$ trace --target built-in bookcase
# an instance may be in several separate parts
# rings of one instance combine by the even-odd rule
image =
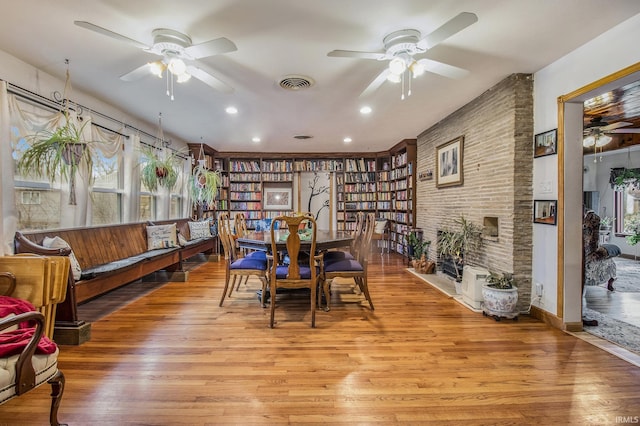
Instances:
[[[415,188],[416,140],[403,140],[388,151],[365,156],[349,155],[323,158],[318,154],[298,158],[294,155],[279,154],[275,156],[261,155],[243,157],[223,154],[211,150],[207,154],[212,156],[212,166],[219,170],[223,179],[216,207],[217,212],[228,211],[232,217],[239,212],[244,212],[248,227],[254,229],[260,220],[291,213],[295,204],[291,203],[291,208],[275,209],[271,206],[265,207],[265,191],[282,189],[293,197],[294,182],[298,173],[309,172],[331,172],[336,182],[336,199],[337,229],[349,231],[354,230],[356,213],[360,211],[375,213],[376,217],[389,220],[390,241],[380,241],[379,244],[389,245],[389,250],[407,255],[405,234],[415,226],[414,215],[416,202],[414,192]]]

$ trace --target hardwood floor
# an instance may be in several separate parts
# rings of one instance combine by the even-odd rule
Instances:
[[[355,295],[346,280],[333,286],[331,312],[317,311],[316,329],[309,328],[308,296],[290,294],[278,299],[275,329],[268,328],[268,309],[261,308],[254,291],[261,286],[252,280],[218,308],[224,277],[223,263],[206,263],[190,272],[188,283],[167,283],[111,313],[92,311],[100,319],[93,323],[92,340],[80,346],[62,346],[59,366],[68,379],[58,418],[72,425],[325,424],[466,424],[479,425],[616,424],[618,416],[640,416],[640,369],[577,338],[524,315],[518,320],[497,322],[467,309],[407,272],[402,259],[393,255],[374,255],[369,274],[369,286],[376,310],[370,311],[363,295]],[[0,424],[47,425],[50,387],[42,386],[35,391],[0,406]]]

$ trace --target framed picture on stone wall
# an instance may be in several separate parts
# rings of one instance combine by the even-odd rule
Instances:
[[[556,225],[557,219],[557,200],[534,200],[534,223],[537,223],[551,225]]]
[[[461,185],[463,184],[463,150],[464,136],[460,136],[435,148],[436,149],[436,187],[440,188]]]
[[[557,153],[557,129],[553,129],[542,133],[536,134],[534,140],[534,158],[540,157],[548,155],[552,155]]]

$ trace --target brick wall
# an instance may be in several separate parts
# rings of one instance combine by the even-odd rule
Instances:
[[[518,309],[524,310],[528,307],[531,293],[532,239],[533,99],[533,80],[530,74],[515,74],[506,78],[471,102],[419,135],[417,141],[417,172],[434,171],[434,180],[417,181],[417,227],[422,228],[426,238],[432,241],[431,258],[435,257],[437,229],[454,226],[452,220],[462,216],[482,226],[485,217],[498,217],[499,235],[496,239],[484,239],[481,253],[469,259],[470,263],[483,266],[493,271],[513,272],[519,291]],[[463,160],[463,186],[436,188],[435,147],[464,135]]]

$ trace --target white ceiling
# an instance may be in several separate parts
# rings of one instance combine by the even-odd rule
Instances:
[[[73,87],[120,108],[154,127],[161,112],[164,132],[189,142],[203,142],[220,151],[309,152],[381,151],[406,138],[413,138],[512,73],[533,73],[640,11],[640,0],[217,0],[164,1],[102,0],[1,0],[0,49],[52,75],[64,78],[65,58],[69,59]],[[428,73],[413,81],[412,96],[402,102],[400,86],[387,82],[367,100],[358,96],[387,64],[373,60],[327,57],[327,53],[333,49],[376,51],[383,49],[382,39],[390,32],[411,27],[426,35],[462,11],[476,13],[479,21],[430,50],[426,57],[466,69],[471,74],[459,81]],[[188,34],[196,44],[223,36],[234,42],[239,50],[198,61],[235,89],[232,94],[219,93],[196,79],[175,87],[175,101],[165,95],[165,81],[150,76],[134,82],[123,82],[118,76],[157,58],[131,45],[76,26],[73,20],[87,21],[148,45],[152,44],[151,31],[156,28],[168,28]],[[295,92],[282,90],[276,83],[287,74],[300,74],[316,80],[313,87]],[[365,103],[374,108],[370,115],[362,116],[358,109]],[[239,109],[237,116],[228,116],[224,110],[231,104]],[[299,142],[293,135],[310,135],[314,138]],[[342,141],[345,135],[354,139],[349,145]],[[259,144],[250,140],[256,135],[263,139]]]

